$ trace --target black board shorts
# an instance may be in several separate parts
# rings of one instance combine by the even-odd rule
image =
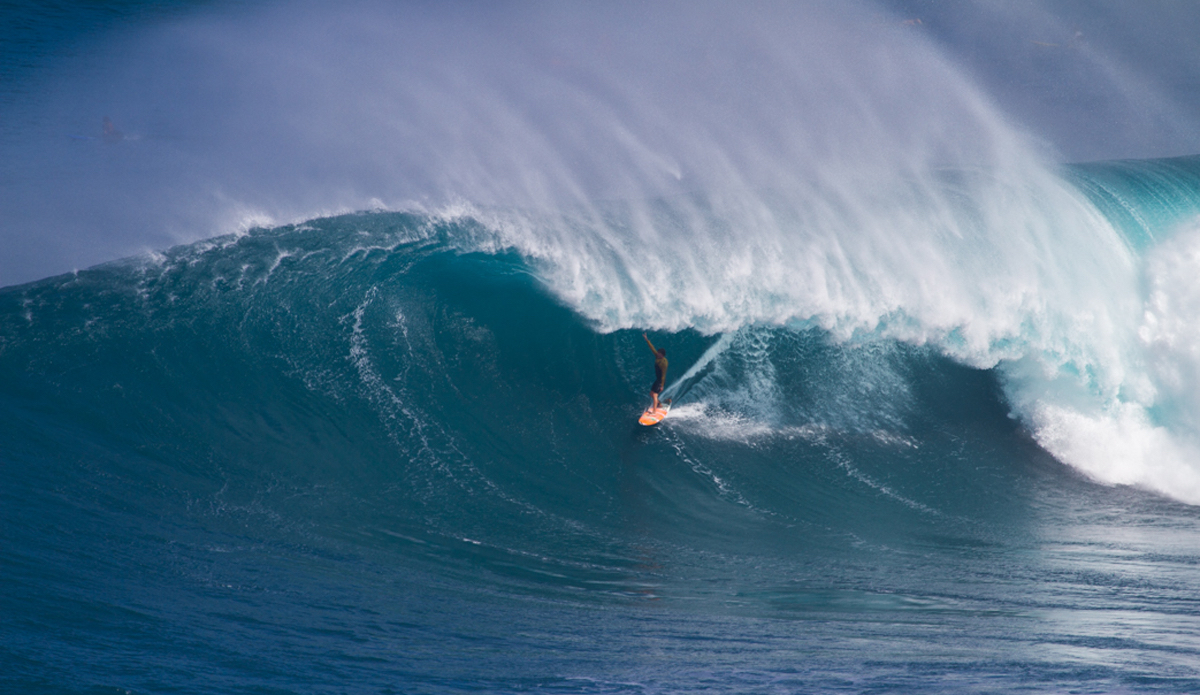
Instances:
[[[652,384],[651,390],[650,388],[651,393],[660,394],[663,390],[664,386],[662,382],[656,381]]]

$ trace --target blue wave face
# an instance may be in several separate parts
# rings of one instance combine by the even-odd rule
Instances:
[[[1192,156],[1166,159],[1078,164],[1066,168],[1065,174],[1122,234],[1123,238],[1139,252],[1146,252],[1158,243],[1166,240],[1181,227],[1190,224],[1200,212],[1200,198],[1196,186],[1200,173],[1200,158]]]
[[[253,506],[267,480],[279,479],[288,496],[322,488],[320,508],[340,496],[361,523],[402,524],[408,534],[440,529],[505,546],[529,537],[531,522],[606,532],[622,505],[610,482],[630,474],[648,454],[687,446],[677,454],[703,471],[727,449],[764,450],[764,459],[785,458],[801,477],[812,464],[839,483],[821,494],[843,494],[840,484],[866,487],[824,510],[785,495],[769,504],[729,490],[720,480],[740,472],[704,473],[700,482],[719,502],[811,524],[808,514],[836,514],[835,538],[881,493],[894,513],[920,523],[924,510],[960,504],[915,493],[926,477],[916,456],[903,474],[844,466],[839,449],[864,452],[848,459],[880,460],[914,453],[940,426],[959,430],[961,414],[945,409],[947,398],[965,402],[963,412],[988,422],[994,436],[1024,446],[992,376],[955,365],[931,350],[892,343],[840,346],[818,329],[748,328],[721,340],[691,331],[667,334],[673,378],[700,364],[667,392],[680,400],[666,436],[633,423],[647,396],[653,361],[637,330],[600,333],[554,298],[518,255],[463,253],[448,245],[472,226],[405,215],[380,214],[343,217],[182,248],[155,262],[117,264],[5,292],[5,393],[13,441],[42,442],[51,460],[71,459],[27,430],[29,420],[108,447],[119,469],[142,484],[176,490],[186,498],[216,496],[231,507]],[[660,510],[711,533],[740,537],[725,517],[688,509],[689,492]],[[906,480],[893,494],[879,492],[895,474]],[[790,477],[781,471],[767,477],[769,487]]]
[[[152,687],[165,681],[204,691],[333,685],[439,692],[471,687],[510,692],[536,682],[567,693],[792,687],[837,690],[844,673],[905,689],[958,691],[961,682],[1056,687],[1083,677],[1072,645],[1110,638],[1111,620],[1075,620],[1074,612],[1155,610],[1188,624],[1177,582],[1192,555],[1177,545],[1196,524],[1192,509],[1128,489],[1093,486],[1048,456],[1011,412],[1005,372],[962,365],[942,347],[875,335],[846,341],[814,324],[752,324],[714,336],[689,329],[652,335],[668,352],[672,415],[657,429],[636,425],[654,369],[639,329],[603,330],[556,294],[544,260],[493,248],[498,231],[471,218],[378,213],[331,218],[178,248],[160,257],[113,264],[0,292],[0,427],[5,475],[1,521],[13,540],[5,549],[6,678],[26,688]],[[1105,647],[1122,655],[1135,649],[1145,666],[1089,665],[1086,680],[1108,683],[1150,679],[1169,687],[1193,681],[1155,675],[1178,652],[1170,628],[1153,641]],[[944,688],[936,678],[898,678],[929,645],[971,657]],[[1100,607],[1094,595],[1131,582],[1141,588]],[[1111,518],[1143,520],[1137,538],[1117,535]],[[111,653],[137,654],[136,674],[112,667]],[[1127,568],[1128,553],[1161,553],[1151,566]],[[871,657],[843,645],[872,643]],[[670,667],[653,653],[670,647]]]

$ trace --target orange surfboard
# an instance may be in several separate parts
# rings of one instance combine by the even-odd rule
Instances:
[[[660,402],[660,407],[656,409],[652,406],[645,410],[638,420],[641,425],[648,426],[655,425],[661,422],[667,415],[670,408],[670,403],[663,406]]]

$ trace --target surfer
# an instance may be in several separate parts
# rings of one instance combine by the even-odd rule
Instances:
[[[643,336],[655,356],[655,380],[651,388],[651,394],[653,401],[652,409],[656,409],[660,408],[659,395],[663,390],[665,385],[665,377],[668,365],[668,361],[666,358],[666,350],[663,348],[655,348],[645,332]]]

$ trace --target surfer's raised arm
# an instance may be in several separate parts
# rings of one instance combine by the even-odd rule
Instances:
[[[658,352],[644,331],[643,336],[652,351],[657,356]]]

